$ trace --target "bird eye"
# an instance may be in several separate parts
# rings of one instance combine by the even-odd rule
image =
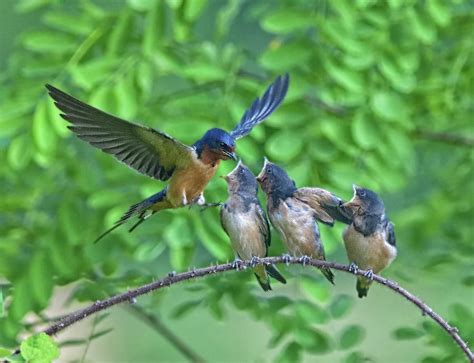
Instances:
[[[272,174],[272,170],[270,167],[267,171],[268,174]]]
[[[223,142],[219,142],[219,147],[223,149],[226,149],[227,147],[227,145]]]
[[[366,191],[364,190],[360,190],[358,194],[362,197],[365,197],[366,195]]]

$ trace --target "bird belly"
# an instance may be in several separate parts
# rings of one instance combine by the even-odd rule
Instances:
[[[397,253],[395,247],[386,242],[383,234],[378,231],[368,236],[365,236],[357,231],[352,224],[345,229],[343,236],[348,258],[352,262],[358,265],[359,268],[364,269],[372,269],[376,274],[388,266],[394,259]]]
[[[223,222],[231,241],[232,246],[237,255],[242,259],[250,259],[255,256],[258,257],[266,257],[266,249],[264,237],[262,234],[256,221],[257,217],[250,212],[248,213],[234,213],[224,210],[223,215]]]
[[[175,209],[176,208],[192,203],[203,191],[216,172],[218,164],[212,165],[208,165],[201,163],[197,158],[189,167],[175,171],[170,181],[168,188],[168,199]]]
[[[319,233],[311,210],[302,203],[297,203],[293,202],[289,203],[282,201],[276,210],[271,213],[271,219],[273,224],[280,234],[287,247],[290,254],[294,256],[301,256],[306,255],[315,258],[324,259],[324,252],[321,244],[319,240]]]

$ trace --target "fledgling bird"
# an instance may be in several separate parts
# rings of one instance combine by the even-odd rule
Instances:
[[[238,258],[246,260],[253,260],[257,258],[268,256],[268,248],[271,242],[271,236],[269,224],[265,213],[257,197],[258,189],[258,185],[255,177],[249,169],[239,161],[238,165],[224,178],[228,184],[228,190],[229,196],[227,200],[223,205],[220,213],[222,226],[224,230],[230,238],[232,246]],[[253,269],[258,282],[264,291],[271,290],[269,275],[284,284],[287,282],[274,265],[257,265]]]
[[[262,97],[255,100],[249,109],[245,112],[237,126],[230,133],[218,128],[212,128],[191,146],[186,145],[163,132],[123,120],[84,103],[50,85],[45,85],[61,113],[62,118],[71,123],[68,127],[80,138],[107,153],[111,154],[120,161],[141,173],[156,179],[170,182],[163,190],[140,202],[131,206],[127,212],[108,230],[98,237],[95,242],[134,216],[138,216],[138,222],[132,226],[131,231],[153,214],[164,209],[178,208],[195,203],[205,205],[203,193],[206,186],[215,173],[221,160],[236,159],[235,141],[251,132],[252,128],[263,121],[274,112],[284,99],[288,89],[289,75],[278,76],[267,89]]]
[[[354,194],[352,199],[341,206],[342,211],[350,218],[351,222],[343,233],[343,237],[348,258],[351,263],[351,270],[354,271],[360,268],[368,271],[364,276],[358,276],[356,287],[359,298],[367,296],[368,290],[372,282],[372,277],[373,273],[378,273],[390,265],[397,255],[396,241],[393,224],[385,214],[385,209],[384,204],[380,197],[373,191],[353,185]]]
[[[317,220],[332,226],[336,220],[346,220],[345,216],[338,211],[338,207],[342,204],[342,200],[328,191],[320,188],[297,188],[294,182],[283,169],[265,158],[265,163],[257,179],[267,196],[267,207],[270,220],[275,229],[279,232],[288,249],[290,255],[297,257],[325,260],[325,255]],[[330,268],[320,268],[321,272],[334,285],[334,276]]]

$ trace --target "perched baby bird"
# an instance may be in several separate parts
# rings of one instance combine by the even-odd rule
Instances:
[[[309,257],[325,261],[325,255],[317,222],[319,220],[327,224],[332,225],[336,219],[347,220],[337,209],[342,204],[342,200],[322,188],[297,188],[294,182],[282,168],[270,162],[265,158],[265,163],[257,179],[267,196],[267,208],[271,223],[280,234],[287,247],[290,254],[296,257]],[[334,276],[330,268],[322,268],[321,272],[334,285]]]
[[[221,221],[223,228],[230,238],[234,250],[239,258],[247,260],[266,257],[271,240],[270,230],[267,218],[257,198],[258,187],[256,179],[250,170],[239,161],[238,165],[224,178],[228,184],[228,189],[229,197],[221,209]],[[285,279],[279,272],[274,265],[258,265],[254,267],[255,276],[264,291],[271,290],[269,275],[284,284],[287,283]]]
[[[353,185],[354,195],[350,201],[342,205],[341,209],[352,221],[348,227],[344,231],[343,236],[348,258],[351,263],[351,269],[356,270],[359,268],[367,270],[365,277],[358,276],[356,287],[359,298],[366,297],[370,286],[373,273],[378,273],[389,265],[395,258],[397,254],[394,226],[385,214],[385,210],[384,203],[377,194],[370,190]]]

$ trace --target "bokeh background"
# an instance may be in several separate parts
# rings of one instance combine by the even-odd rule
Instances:
[[[172,270],[181,271],[234,259],[216,210],[185,209],[157,214],[131,235],[122,227],[94,246],[91,242],[132,204],[160,190],[164,184],[138,174],[72,136],[46,95],[44,84],[49,83],[118,116],[163,130],[190,144],[212,125],[230,130],[256,96],[260,95],[277,74],[291,73],[289,94],[279,110],[238,144],[238,153],[256,174],[260,170],[264,155],[286,168],[299,186],[323,186],[348,199],[354,182],[380,192],[396,228],[400,256],[384,274],[422,298],[459,329],[465,339],[474,343],[473,153],[474,3],[468,0],[307,1],[183,0],[76,0],[6,0],[0,2],[0,188],[0,346],[10,348],[50,320],[90,302],[156,279]],[[205,360],[211,362],[461,362],[464,358],[447,334],[400,297],[376,285],[364,301],[356,298],[354,277],[336,272],[336,287],[331,286],[312,268],[281,266],[289,281],[286,287],[273,282],[273,292],[263,293],[250,272],[232,273],[177,285],[76,325],[55,337],[61,348],[60,362],[169,362]],[[347,263],[339,226],[322,228],[328,260]],[[208,202],[226,199],[225,182],[216,176],[205,192]],[[274,232],[270,255],[283,254],[283,245]],[[235,164],[225,161],[217,174],[226,174]],[[176,340],[186,347],[178,350]]]

